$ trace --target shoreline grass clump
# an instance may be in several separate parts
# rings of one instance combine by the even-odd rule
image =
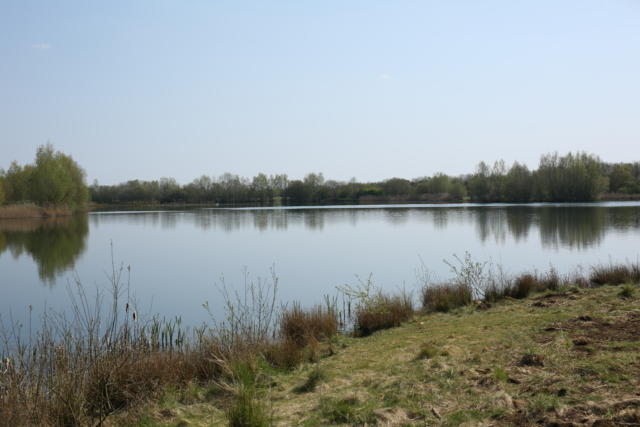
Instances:
[[[402,296],[391,296],[379,294],[369,304],[356,306],[355,317],[354,332],[356,336],[367,336],[379,330],[400,326],[401,323],[409,320],[414,313],[413,304],[411,300]]]
[[[609,263],[608,265],[602,264],[593,267],[589,279],[591,282],[597,285],[603,285],[607,284],[612,285],[618,285],[630,283],[640,283],[640,261],[623,264],[617,264]]]
[[[321,306],[315,306],[308,310],[304,310],[299,303],[294,303],[291,308],[284,310],[281,315],[281,333],[284,338],[292,341],[302,347],[314,340],[318,341],[331,338],[338,333],[338,320],[335,311]]]
[[[339,291],[351,301],[355,301],[355,307],[353,319],[353,335],[361,337],[367,336],[377,331],[399,326],[403,322],[408,321],[415,313],[412,295],[403,290],[399,295],[390,295],[386,294],[374,284],[370,275],[366,282],[359,279],[359,284],[355,286],[346,285],[337,287]]]
[[[469,287],[461,284],[445,283],[441,284],[426,286],[422,289],[422,307],[425,312],[447,312],[456,308],[470,304],[473,300],[472,291]]]

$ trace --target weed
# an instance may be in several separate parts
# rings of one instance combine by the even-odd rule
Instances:
[[[632,298],[635,292],[635,286],[630,284],[625,284],[627,285],[622,286],[621,290],[618,292],[618,296],[622,298]]]
[[[422,306],[424,311],[429,312],[447,312],[451,310],[471,303],[472,299],[472,290],[468,286],[461,284],[442,284],[438,285],[433,285],[423,288],[422,293]]]
[[[499,367],[496,367],[493,372],[493,377],[499,381],[505,382],[508,381],[509,377],[508,373],[503,369]]]
[[[423,343],[421,346],[419,351],[415,359],[416,360],[430,359],[438,355],[438,350],[433,344],[429,343]]]
[[[597,285],[603,285],[607,284],[612,285],[618,285],[628,283],[636,284],[640,283],[640,262],[634,262],[636,263],[620,264],[615,265],[611,263],[607,265],[603,264],[593,267],[590,277],[591,282]]]
[[[325,380],[326,376],[326,372],[317,365],[313,369],[309,374],[305,382],[299,386],[295,387],[293,391],[296,393],[304,393],[313,392],[316,388],[319,383]]]
[[[340,399],[322,398],[320,402],[320,411],[323,417],[329,422],[335,424],[363,424],[375,422],[375,417],[370,408],[363,406],[355,396],[350,396]]]
[[[271,425],[271,417],[266,407],[257,398],[254,390],[249,388],[241,387],[236,396],[233,403],[226,412],[226,416],[230,427],[266,427]]]

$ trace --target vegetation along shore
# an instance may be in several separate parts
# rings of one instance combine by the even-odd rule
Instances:
[[[7,171],[0,169],[0,219],[23,218],[45,218],[70,215],[75,211],[86,209],[89,198],[89,192],[85,182],[85,172],[71,157],[55,150],[51,144],[38,147],[34,163],[21,166],[17,162],[13,162]]]
[[[603,425],[640,423],[640,322],[640,263],[602,265],[560,276],[555,270],[508,275],[502,268],[473,260],[468,254],[449,263],[453,277],[444,283],[433,283],[426,268],[419,275],[422,285],[418,299],[406,294],[387,295],[369,281],[339,290],[345,300],[327,297],[324,304],[313,307],[277,304],[277,278],[247,285],[246,293],[221,290],[227,306],[225,319],[194,329],[182,328],[179,319],[168,321],[140,315],[128,295],[127,268],[112,269],[110,300],[96,298],[95,305],[80,284],[75,290],[73,316],[64,317],[49,313],[42,329],[26,339],[11,325],[3,324],[4,351],[0,373],[0,419],[3,425],[227,425],[237,426],[346,424],[351,425],[458,425],[465,422],[491,424]]]
[[[515,162],[509,167],[501,160],[490,166],[484,162],[479,163],[475,172],[458,176],[451,176],[441,173],[413,179],[393,178],[378,182],[358,182],[354,179],[347,182],[325,179],[322,173],[309,173],[301,180],[291,179],[285,174],[269,175],[260,173],[251,179],[228,173],[216,177],[204,175],[185,185],[181,185],[171,178],[148,181],[132,180],[116,185],[100,185],[97,181],[88,187],[85,182],[85,171],[69,156],[56,150],[50,144],[38,148],[34,163],[21,166],[14,161],[7,171],[0,170],[0,218],[47,217],[65,215],[91,207],[187,206],[228,206],[405,203],[415,202],[427,203],[470,202],[478,203],[587,202],[602,200],[640,200],[640,162],[607,164],[594,155],[577,152],[561,156],[556,153],[543,155],[536,170],[530,170],[526,165]]]

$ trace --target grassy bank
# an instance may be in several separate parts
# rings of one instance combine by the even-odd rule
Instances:
[[[0,206],[0,219],[29,219],[33,218],[37,219],[48,218],[52,218],[71,215],[73,211],[67,207],[61,206],[44,207],[33,204],[14,204],[12,205]]]
[[[382,331],[365,338],[338,337],[334,343],[336,354],[288,373],[269,373],[256,397],[267,410],[270,422],[276,425],[459,425],[465,423],[472,425],[562,425],[573,422],[577,425],[636,425],[640,420],[640,304],[638,287],[626,298],[620,287],[604,286],[594,289],[564,288],[539,294],[522,300],[508,299],[488,309],[466,306],[448,313],[421,315],[397,328]],[[162,399],[133,416],[127,413],[113,423],[134,421],[141,425],[225,425],[228,421],[224,405],[209,389],[195,388],[186,393],[168,392]]]
[[[25,345],[4,361],[0,374],[0,419],[11,425],[244,425],[411,424],[458,425],[462,423],[525,424],[564,422],[639,422],[640,395],[635,394],[640,384],[640,267],[639,263],[594,266],[587,274],[559,275],[554,271],[510,275],[467,256],[452,261],[453,279],[443,283],[432,283],[424,270],[420,309],[408,295],[386,296],[369,281],[342,291],[352,303],[339,311],[336,300],[327,299],[324,305],[307,309],[294,305],[277,311],[274,298],[278,282],[251,284],[243,293],[223,292],[227,305],[226,320],[185,334],[178,322],[142,321],[127,302],[114,300],[103,318],[78,310],[75,321],[41,333],[36,344]],[[120,284],[122,270],[113,270],[114,295],[126,295]],[[81,290],[78,308],[89,305]]]

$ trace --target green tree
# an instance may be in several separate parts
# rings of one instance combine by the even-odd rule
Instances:
[[[5,182],[6,180],[3,175],[4,175],[3,171],[0,171],[0,205],[4,204],[4,203],[6,199],[5,186]]]
[[[41,205],[59,205],[71,207],[78,207],[84,205],[88,200],[89,192],[84,180],[86,175],[81,167],[70,157],[54,149],[51,143],[38,148],[33,169],[28,179],[28,191],[29,199]]]
[[[615,164],[613,167],[609,176],[609,190],[613,193],[631,193],[636,185],[636,180],[633,174],[631,165],[627,164]]]
[[[533,180],[532,175],[527,166],[516,162],[515,161],[506,176],[505,189],[505,200],[509,202],[528,202],[531,200],[533,189]]]

